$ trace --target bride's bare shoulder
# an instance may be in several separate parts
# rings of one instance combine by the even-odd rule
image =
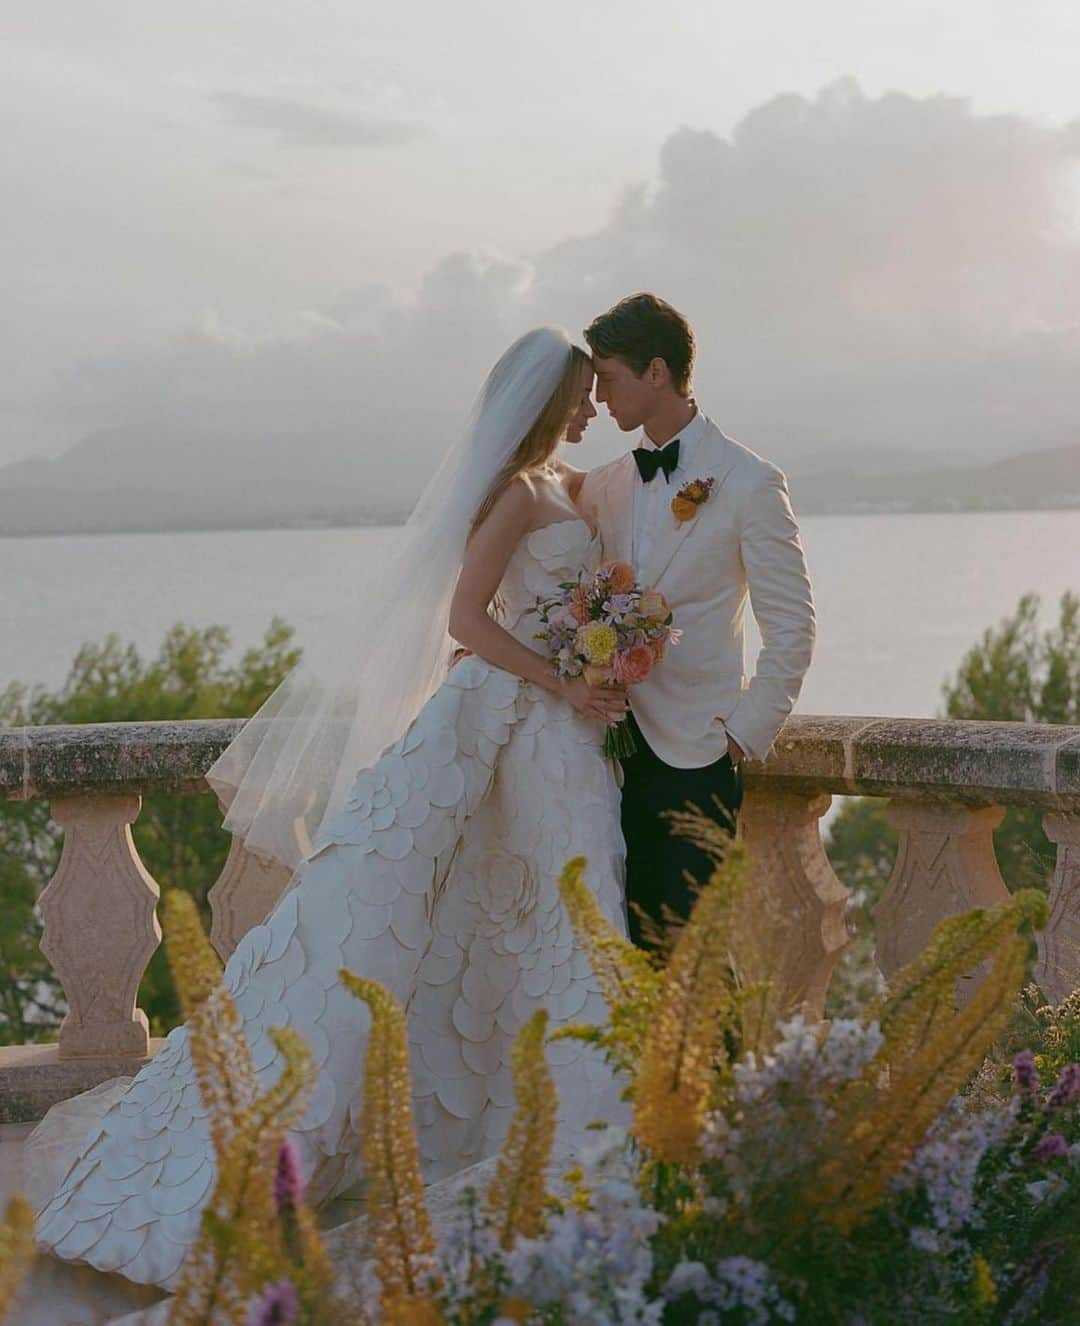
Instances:
[[[578,469],[561,460],[555,460],[554,465],[558,477],[572,502],[576,502],[588,473],[587,470]]]

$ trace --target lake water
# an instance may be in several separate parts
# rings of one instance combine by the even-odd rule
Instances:
[[[1022,593],[1035,590],[1043,599],[1044,618],[1052,621],[1063,590],[1080,591],[1080,511],[1051,512],[805,517],[801,523],[819,613],[819,644],[798,709],[807,713],[930,716],[939,708],[941,683],[984,630],[1012,611]],[[171,623],[229,623],[237,649],[256,643],[275,612],[295,626],[301,643],[350,602],[349,587],[363,567],[397,536],[392,528],[0,539],[0,689],[10,680],[58,684],[79,644],[114,632],[151,654]]]

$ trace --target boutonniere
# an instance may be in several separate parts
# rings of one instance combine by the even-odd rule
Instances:
[[[699,509],[709,498],[715,483],[715,477],[692,479],[681,488],[671,502],[671,509],[677,521],[680,525],[695,518]]]

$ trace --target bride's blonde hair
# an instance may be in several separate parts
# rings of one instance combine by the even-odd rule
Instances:
[[[583,370],[591,362],[588,353],[578,345],[570,345],[567,365],[562,377],[535,421],[509,459],[496,475],[476,512],[470,528],[470,537],[488,516],[501,495],[518,476],[538,468],[551,459],[558,447],[575,412],[581,395]]]

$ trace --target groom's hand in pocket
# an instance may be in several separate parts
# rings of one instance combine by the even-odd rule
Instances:
[[[745,757],[745,753],[739,744],[730,735],[728,738],[727,753],[733,765],[737,765],[741,763]]]

